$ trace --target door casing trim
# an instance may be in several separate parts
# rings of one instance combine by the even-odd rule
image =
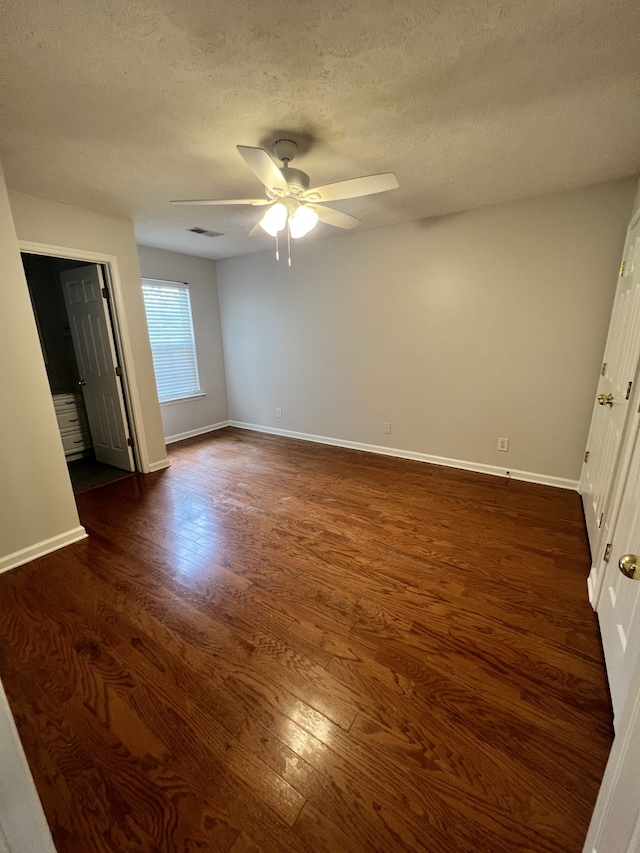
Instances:
[[[106,271],[105,283],[111,298],[111,318],[116,347],[121,360],[124,373],[122,382],[130,428],[134,444],[133,450],[136,469],[144,474],[150,472],[149,453],[143,430],[138,428],[138,424],[143,422],[141,405],[127,320],[122,283],[117,256],[75,248],[18,240],[20,252],[54,257],[103,265]]]

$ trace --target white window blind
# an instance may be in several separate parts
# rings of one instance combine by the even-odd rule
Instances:
[[[189,289],[187,284],[176,282],[142,279],[142,287],[149,331],[159,398],[161,403],[190,397],[201,393],[198,372]]]

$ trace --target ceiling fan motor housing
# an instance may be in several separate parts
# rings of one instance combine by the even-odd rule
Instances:
[[[295,195],[299,194],[309,188],[310,182],[309,176],[300,170],[291,168],[286,166],[280,169],[280,170],[292,194]]]

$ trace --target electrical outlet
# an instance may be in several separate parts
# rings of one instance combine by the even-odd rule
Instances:
[[[390,434],[391,430],[391,423],[389,422],[383,422],[383,434]]]
[[[276,414],[277,418],[281,418],[283,417],[282,412],[282,408],[278,407],[276,409]]]
[[[502,437],[498,438],[497,449],[498,451],[507,452],[509,448],[509,438]]]

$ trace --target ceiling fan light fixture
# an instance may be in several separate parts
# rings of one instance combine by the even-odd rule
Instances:
[[[271,206],[264,215],[259,224],[265,232],[275,237],[285,226],[287,220],[288,212],[284,204],[279,202]]]
[[[326,207],[327,203],[377,194],[398,188],[398,181],[395,173],[383,173],[352,178],[320,186],[310,187],[309,175],[289,165],[298,151],[295,141],[286,138],[276,140],[272,152],[283,165],[279,167],[269,152],[263,148],[240,145],[236,148],[247,166],[264,186],[266,198],[173,200],[171,204],[186,205],[237,205],[266,206],[264,216],[250,231],[251,236],[263,231],[276,239],[276,259],[279,259],[279,234],[285,230],[289,266],[291,266],[291,238],[298,239],[308,234],[318,222],[342,229],[351,229],[360,225],[360,219],[331,207]]]
[[[297,239],[302,237],[309,233],[316,225],[319,217],[315,210],[305,205],[301,205],[294,211],[289,220],[290,233],[292,238]]]

